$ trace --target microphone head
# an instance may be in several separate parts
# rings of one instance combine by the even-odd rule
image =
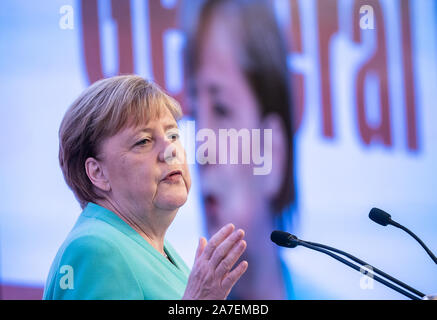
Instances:
[[[298,244],[298,238],[295,236],[287,232],[281,231],[273,231],[271,234],[271,241],[280,246],[292,248],[296,247]]]
[[[372,208],[369,214],[369,218],[375,222],[383,226],[386,226],[392,222],[391,217],[391,215],[380,209],[376,208]]]

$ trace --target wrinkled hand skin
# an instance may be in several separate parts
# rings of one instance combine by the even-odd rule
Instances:
[[[244,235],[244,231],[240,229],[234,231],[234,225],[228,224],[218,231],[208,242],[204,237],[200,238],[193,267],[189,277],[186,289],[182,299],[191,300],[222,300],[226,299],[232,288],[244,273],[247,269],[248,265],[247,261],[240,262],[236,268],[232,269],[246,248],[246,243],[243,239]]]

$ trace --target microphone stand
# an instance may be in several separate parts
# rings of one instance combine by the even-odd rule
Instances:
[[[392,220],[391,220],[390,224],[406,232],[407,233],[417,241],[427,253],[432,260],[437,264],[437,259],[436,257],[431,251],[424,243],[421,239],[410,230],[402,225]]]
[[[303,241],[297,239],[298,244],[307,248],[324,253],[354,269],[361,272],[361,268],[347,260],[332,252],[321,247],[329,248],[331,247],[321,245],[319,248],[318,244]],[[371,274],[374,279],[379,282],[392,289],[413,300],[421,300],[425,295],[395,279],[398,284],[401,283],[406,286],[412,289],[415,294],[413,294],[396,286],[384,279],[380,277],[375,274]],[[358,259],[354,257],[354,259],[351,259],[359,263]],[[380,270],[372,267],[374,271],[378,270],[380,273]],[[341,253],[340,250],[334,250],[335,251]],[[368,265],[365,262],[364,265]],[[416,297],[416,293],[419,293]],[[395,278],[388,276],[393,279]],[[348,256],[349,254],[344,255]],[[381,272],[382,274],[386,273]],[[368,272],[367,271],[366,276]]]
[[[345,256],[350,259],[363,266],[368,266],[372,268],[372,271],[382,276],[396,284],[413,293],[418,296],[424,298],[425,294],[415,289],[401,281],[389,275],[381,270],[354,256],[348,253],[338,249],[325,245],[317,243],[306,241],[304,241],[308,244],[329,250],[340,254]]]
[[[437,258],[425,244],[421,239],[410,230],[404,226],[391,219],[391,215],[381,209],[377,208],[372,208],[369,213],[369,218],[373,221],[383,226],[391,225],[400,229],[404,231],[416,240],[422,247],[427,253],[432,260],[437,264]]]

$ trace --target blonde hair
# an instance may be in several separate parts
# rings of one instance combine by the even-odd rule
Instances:
[[[86,173],[85,162],[87,158],[96,156],[99,152],[99,148],[103,140],[114,135],[124,128],[131,126],[137,126],[151,119],[159,118],[166,107],[177,121],[182,117],[182,111],[178,102],[169,96],[156,84],[134,75],[117,76],[97,81],[85,90],[73,103],[66,112],[62,121],[59,131],[59,161],[66,183],[72,190],[83,209],[88,202],[101,198],[95,191]]]

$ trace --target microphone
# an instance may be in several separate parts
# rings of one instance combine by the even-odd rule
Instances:
[[[362,272],[360,267],[354,264],[338,255],[332,252],[336,252],[354,261],[362,266],[366,266],[371,268],[375,274],[372,274],[373,279],[400,293],[413,300],[419,300],[426,296],[423,293],[413,288],[391,276],[380,270],[357,258],[352,255],[338,249],[321,244],[306,241],[298,239],[297,237],[287,232],[281,231],[273,231],[271,234],[271,240],[278,245],[283,247],[294,248],[299,245],[306,247],[310,249],[324,253],[358,271]],[[376,275],[377,274],[382,276],[408,291],[406,291],[396,286],[384,279]],[[368,272],[364,273],[367,275]]]
[[[273,231],[271,234],[271,241],[280,246],[291,248],[295,248],[298,244],[298,240],[300,240],[295,236],[287,232],[281,231]]]
[[[369,214],[369,218],[375,222],[383,226],[392,225],[406,232],[416,240],[424,249],[433,261],[437,264],[437,258],[431,251],[423,242],[422,240],[411,231],[402,225],[391,219],[391,215],[384,211],[380,209],[376,208],[372,208]]]
[[[369,218],[375,222],[383,226],[387,226],[387,225],[392,223],[393,222],[391,219],[391,215],[380,209],[376,208],[372,208],[369,213]]]

